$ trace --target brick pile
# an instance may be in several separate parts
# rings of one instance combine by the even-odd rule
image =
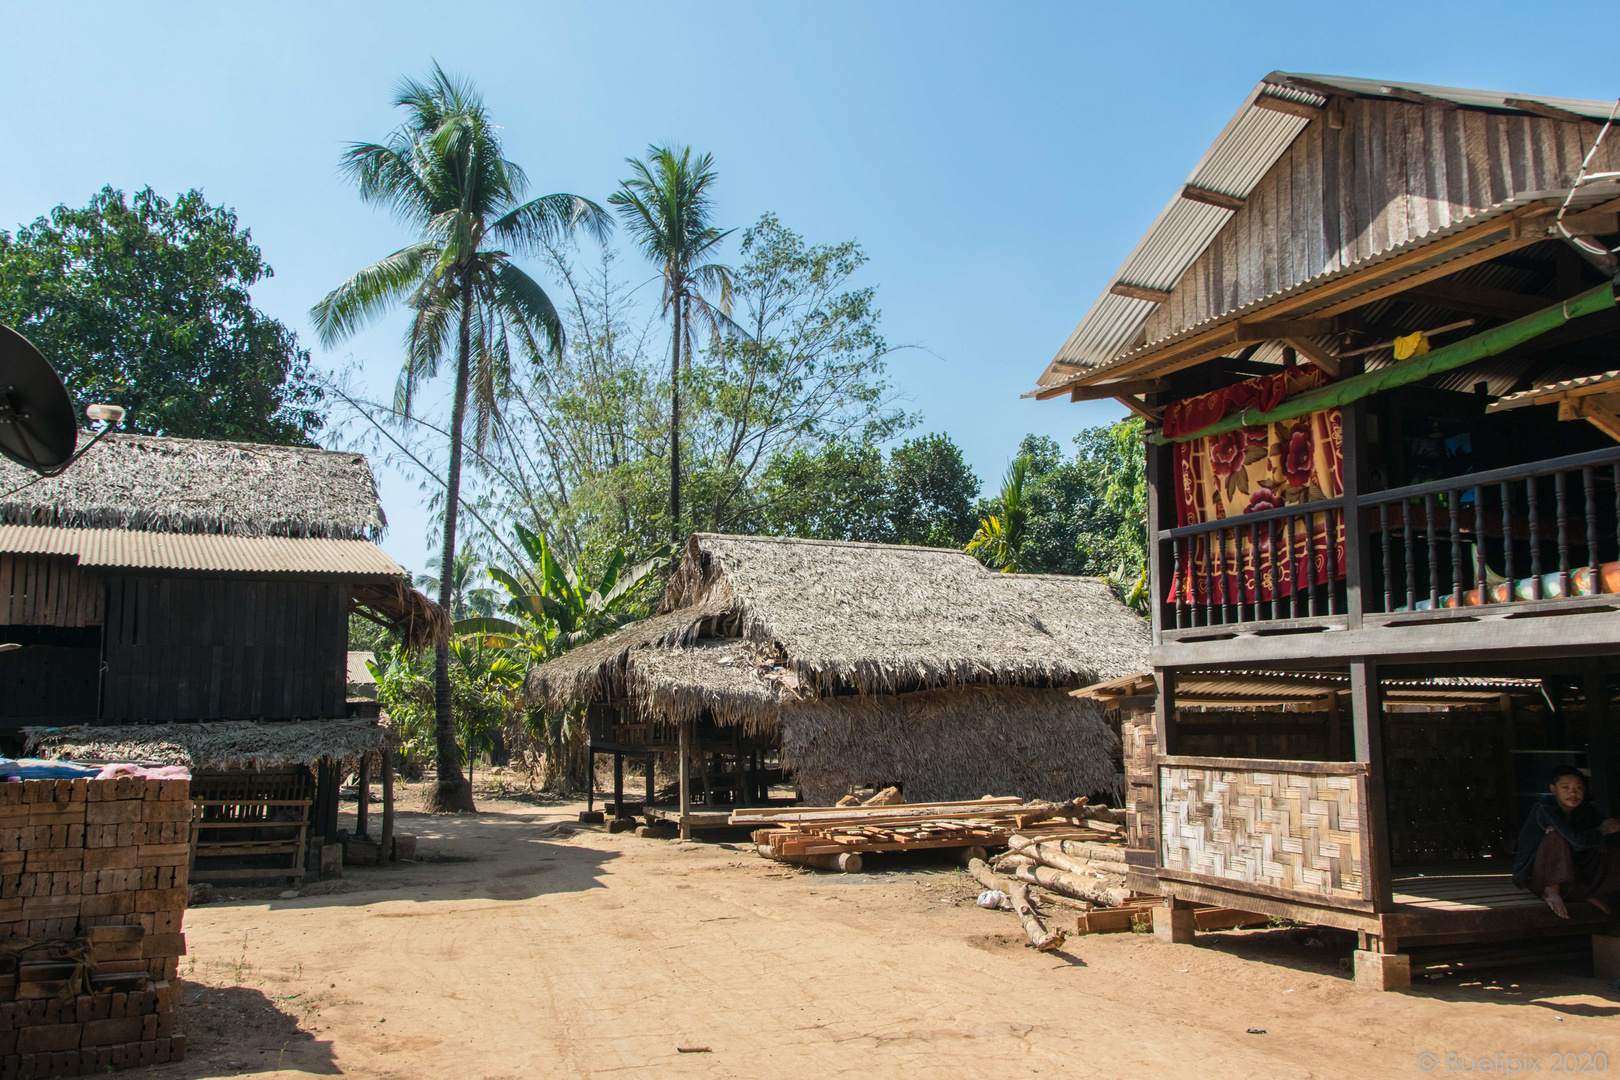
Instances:
[[[178,958],[186,952],[182,929],[189,873],[191,804],[188,781],[124,777],[106,780],[66,779],[0,783],[0,1079],[81,1075],[182,1059],[185,1037],[174,1031]]]

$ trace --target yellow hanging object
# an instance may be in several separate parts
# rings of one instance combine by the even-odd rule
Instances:
[[[1427,337],[1421,330],[1405,336],[1396,338],[1393,343],[1394,358],[1398,361],[1403,361],[1418,356],[1422,356],[1430,351],[1430,345]]]

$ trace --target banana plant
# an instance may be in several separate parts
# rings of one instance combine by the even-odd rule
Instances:
[[[510,597],[503,610],[514,618],[485,617],[460,620],[453,625],[457,635],[474,635],[483,646],[526,652],[532,661],[543,661],[612,632],[629,620],[623,609],[628,598],[670,557],[667,545],[648,559],[627,569],[624,548],[616,548],[596,582],[584,584],[575,569],[558,558],[544,539],[520,525],[514,527],[519,544],[532,563],[521,575],[493,566],[487,573],[502,586]]]

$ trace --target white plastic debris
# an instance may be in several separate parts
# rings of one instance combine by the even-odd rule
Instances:
[[[977,898],[976,903],[982,908],[993,910],[1010,910],[1012,906],[1007,895],[999,890],[984,890]]]

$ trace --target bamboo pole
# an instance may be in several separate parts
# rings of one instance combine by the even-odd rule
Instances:
[[[679,734],[679,825],[680,839],[686,840],[690,839],[691,832],[689,820],[690,810],[690,774],[691,762],[692,720],[686,720],[680,723]]]
[[[1248,427],[1273,423],[1340,406],[1389,389],[1419,381],[1439,372],[1452,370],[1505,351],[1558,328],[1573,319],[1616,307],[1615,283],[1609,282],[1555,305],[1414,358],[1290,397],[1270,412],[1253,414],[1246,409],[1198,430],[1167,439],[1162,433],[1151,438],[1157,446],[1222,434]]]

